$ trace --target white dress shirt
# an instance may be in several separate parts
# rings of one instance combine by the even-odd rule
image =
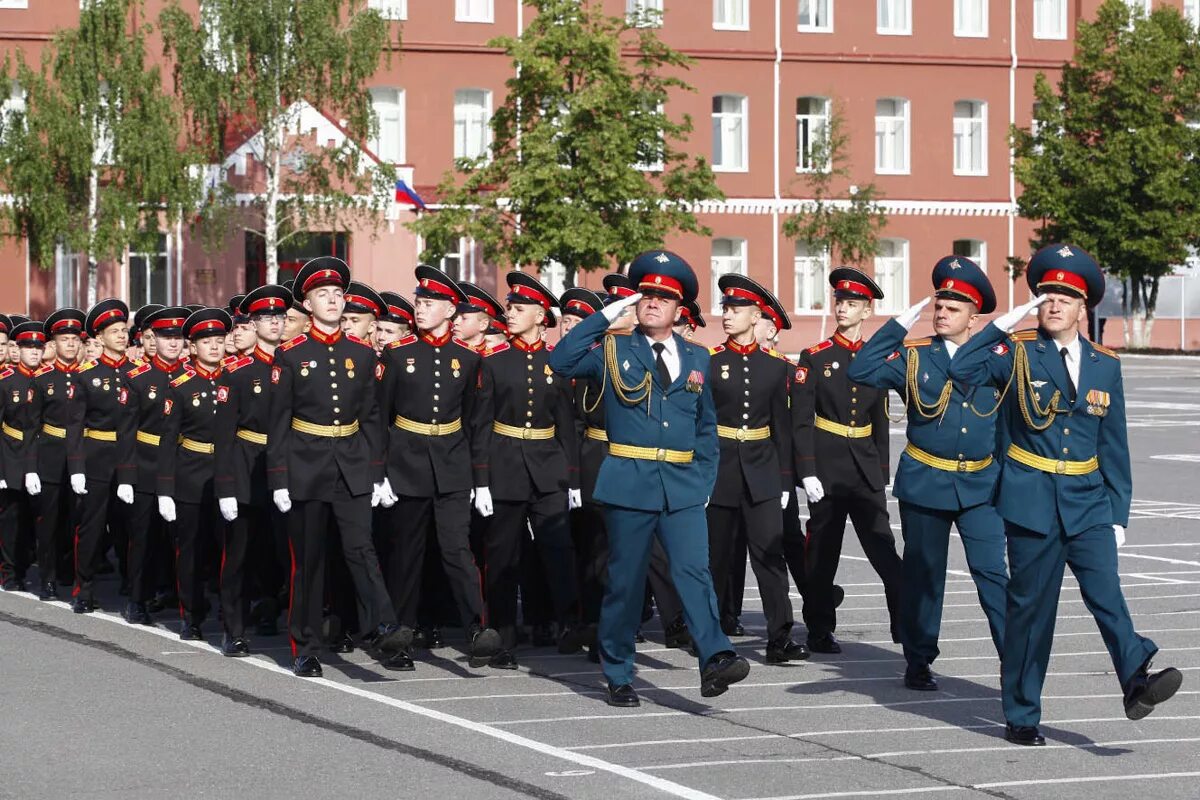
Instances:
[[[1065,345],[1067,351],[1065,361],[1068,372],[1072,383],[1078,392],[1081,355],[1081,342],[1080,338],[1077,334],[1069,344]],[[1060,351],[1065,346],[1055,342],[1056,349]]]
[[[663,360],[666,365],[671,377],[672,381],[676,380],[679,376],[681,369],[681,364],[680,357],[677,346],[677,338],[673,335],[662,341],[665,346],[662,353]],[[651,353],[654,354],[653,346],[657,343],[643,335],[647,344],[651,349]]]

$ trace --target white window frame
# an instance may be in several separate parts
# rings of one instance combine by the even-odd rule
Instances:
[[[129,251],[127,260],[129,301],[131,306],[139,306],[151,303],[161,303],[166,304],[171,302],[174,285],[173,262],[171,251],[171,237],[165,233],[160,233],[163,249],[156,251]],[[150,277],[152,270],[152,262],[162,258],[163,268],[164,293],[161,300],[152,297],[152,287]],[[143,277],[147,294],[142,297],[133,297],[134,269],[134,260],[140,260],[145,273]]]
[[[962,38],[987,38],[989,34],[989,4],[988,0],[954,0],[954,36]],[[976,29],[970,29],[966,27],[965,12],[969,6],[978,7],[980,27]]]
[[[538,279],[556,296],[560,296],[567,288],[566,283],[566,267],[561,263],[553,259],[549,259],[539,267]]]
[[[1185,19],[1189,21],[1194,27],[1200,27],[1200,0],[1183,0],[1182,12]]]
[[[876,302],[875,312],[882,314],[894,314],[908,307],[909,261],[909,240],[898,238],[885,238],[879,240],[881,253],[874,258],[875,280],[884,293],[884,299]],[[884,246],[899,246],[900,255],[882,255]],[[898,267],[900,271],[899,278],[891,279],[885,276],[885,270],[889,272]]]
[[[486,89],[474,88],[463,88],[455,90],[454,113],[454,158],[476,158],[482,155],[487,155],[490,159],[490,149],[491,139],[490,122],[492,114],[492,92]],[[475,105],[460,104],[460,97],[468,92],[480,93],[483,97],[482,118],[478,122],[482,129],[482,139],[481,152],[474,154],[466,152],[467,137],[472,120],[464,115],[460,115],[460,108],[471,110],[479,107]],[[464,127],[460,137],[460,125]],[[460,149],[460,138],[463,145]]]
[[[0,0],[0,9],[24,10],[29,8],[28,0]],[[83,0],[81,0],[81,9],[83,6]]]
[[[823,101],[825,111],[821,114],[801,114],[798,110],[795,116],[797,142],[795,172],[800,173],[816,171],[812,164],[812,149],[814,144],[828,136],[831,119],[831,98],[816,96],[803,96],[797,98],[797,105],[804,99]],[[806,126],[809,134],[805,138],[804,131]],[[826,164],[826,172],[831,165]],[[803,165],[805,161],[809,162],[808,166]],[[807,137],[807,147],[805,141]]]
[[[968,258],[975,262],[986,274],[987,270],[987,241],[980,239],[960,239],[952,241],[952,255]]]
[[[637,27],[650,28],[658,28],[663,26],[663,19],[664,15],[663,0],[626,0],[626,20]]]
[[[721,275],[733,273],[739,274],[744,276],[748,275],[748,244],[746,238],[734,237],[717,237],[712,240],[710,247],[711,282],[712,300],[711,313],[718,315],[721,311],[720,301],[722,294],[717,281]],[[717,249],[719,244],[723,246],[727,244],[732,253],[717,255]]]
[[[907,98],[897,97],[877,98],[875,121],[875,173],[882,175],[902,175],[910,173],[911,153],[911,103]],[[882,159],[884,151],[882,138],[887,136],[896,137],[897,125],[902,139],[901,151],[903,164],[884,165]],[[902,113],[898,115],[880,116],[877,105],[882,101],[890,101],[902,104]],[[884,130],[885,126],[892,127],[891,131]]]
[[[735,98],[740,104],[740,110],[736,112],[724,111],[712,111],[713,142],[712,149],[713,158],[712,168],[714,172],[745,172],[749,171],[748,135],[749,121],[747,96],[736,94],[720,94],[713,97],[714,105],[719,98]],[[727,122],[736,118],[740,120],[740,130],[737,134],[739,139],[736,149],[740,149],[740,162],[733,164],[727,164],[724,157],[726,153],[725,140]],[[734,131],[730,128],[729,133],[733,135]]]
[[[663,157],[666,144],[663,132],[659,130],[656,141],[657,146],[656,151],[657,157],[655,161],[651,162],[638,162],[635,166],[638,170],[646,172],[661,172],[664,168]],[[660,115],[665,114],[665,107],[663,103],[657,103],[656,113]]]
[[[1067,0],[1033,0],[1033,35],[1035,39],[1046,40],[1066,40],[1068,36],[1069,13]],[[1048,27],[1046,23],[1053,17],[1054,28]]]
[[[0,115],[3,119],[3,130],[6,131],[20,118],[23,127],[25,124],[24,119],[27,109],[27,92],[17,80],[13,79],[10,83],[10,90],[9,95],[0,106]]]
[[[797,9],[797,31],[807,33],[832,33],[834,29],[834,12],[835,0],[798,0]],[[817,21],[806,23],[801,21],[801,10],[800,5],[808,2],[810,18]],[[821,22],[821,16],[825,16],[825,22]]]
[[[876,9],[877,21],[876,30],[878,35],[901,36],[907,36],[912,35],[912,0],[876,0]],[[893,24],[884,27],[884,16],[893,17],[897,16],[897,11],[903,15],[904,23],[901,27]]]
[[[455,22],[489,24],[494,22],[494,0],[455,0]]]
[[[367,8],[377,10],[384,19],[402,21],[407,19],[407,0],[367,0]]]
[[[372,107],[379,125],[379,133],[370,140],[368,144],[374,154],[382,161],[393,164],[406,164],[406,90],[395,87],[372,87],[370,91]],[[390,108],[395,108],[396,123],[396,152],[385,152],[384,139],[385,112]]]
[[[794,273],[793,313],[801,315],[816,315],[828,312],[827,303],[829,302],[828,281],[831,260],[828,249],[823,250],[816,255],[811,255],[808,244],[797,241],[795,245],[793,265]]]
[[[55,282],[56,308],[76,307],[80,306],[80,275],[85,263],[82,253],[69,250],[65,244],[61,242],[56,245],[55,252]]]
[[[749,0],[713,0],[713,30],[731,30],[746,31],[750,29],[750,9]],[[723,11],[734,12],[729,16],[740,16],[741,23],[720,20]]]
[[[954,102],[953,121],[953,174],[957,176],[986,176],[988,172],[987,150],[988,146],[988,105],[985,101],[971,100],[959,100]],[[969,157],[971,152],[968,140],[975,136],[979,137],[979,163],[967,162],[964,157]],[[968,105],[971,111],[978,111],[980,116],[960,117],[958,113],[961,105]]]

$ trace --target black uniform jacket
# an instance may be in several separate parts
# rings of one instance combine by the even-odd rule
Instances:
[[[197,362],[193,366],[170,381],[162,410],[163,424],[157,480],[158,495],[171,497],[180,502],[197,503],[212,497],[213,477],[213,456],[212,449],[218,400],[218,381],[222,373],[220,366],[212,373],[205,372]],[[210,452],[201,452],[206,447]]]
[[[56,360],[53,365],[44,366],[35,372],[34,379],[35,390],[41,397],[41,419],[38,423],[37,471],[43,484],[58,484],[63,482],[66,474],[67,446],[66,432],[71,429],[81,430],[84,407],[77,397],[79,380],[75,365]]]
[[[270,500],[266,476],[266,439],[269,423],[272,384],[271,375],[273,356],[256,347],[252,354],[241,357],[226,367],[217,383],[218,397],[214,436],[214,489],[218,498],[235,498],[241,503],[264,506]]]
[[[11,490],[24,491],[24,478],[26,474],[37,470],[37,427],[40,423],[41,413],[41,397],[34,387],[35,371],[20,364],[15,367],[9,366],[0,371],[0,389],[3,393],[0,414],[3,430],[0,434],[0,476]]]
[[[171,381],[188,370],[180,360],[171,365],[156,356],[149,361],[132,367],[126,375],[131,389],[131,403],[135,405],[137,416],[137,430],[142,434],[134,446],[137,475],[136,490],[153,494],[158,492],[160,449],[167,442],[161,438],[166,422],[163,412],[168,387]],[[158,444],[153,443],[154,438],[158,440]]]
[[[89,482],[99,481],[133,485],[137,479],[134,448],[138,417],[135,403],[130,392],[126,375],[131,363],[123,357],[116,361],[104,354],[99,359],[82,363],[79,368],[76,395],[84,406],[83,425],[68,430],[67,442],[68,466],[70,474],[85,474]]]

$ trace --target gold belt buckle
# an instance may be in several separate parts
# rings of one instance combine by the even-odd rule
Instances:
[[[338,424],[335,424],[330,426],[332,436],[337,437],[342,437],[342,425]]]
[[[521,438],[524,440],[531,440],[533,432],[532,429],[526,428],[522,430],[522,434]]]
[[[967,463],[964,459],[957,462],[957,472],[967,472]]]
[[[745,429],[738,428],[736,435],[736,439],[740,442],[745,441],[746,433]]]
[[[1055,463],[1055,470],[1056,474],[1065,474],[1067,466],[1065,461],[1060,460]]]
[[[659,448],[661,449],[657,449],[655,454],[656,460],[662,462],[666,460],[667,456],[667,450]]]
[[[440,423],[433,423],[429,425],[429,430],[431,436],[436,436],[440,435]]]

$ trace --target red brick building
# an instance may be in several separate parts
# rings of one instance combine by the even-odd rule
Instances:
[[[888,294],[879,311],[889,314],[928,294],[928,272],[938,257],[952,252],[978,259],[996,284],[1002,309],[1025,296],[1024,284],[1010,287],[1005,259],[1029,254],[1030,225],[1012,214],[1018,188],[1011,177],[1008,126],[1030,124],[1034,76],[1053,72],[1071,55],[1075,21],[1093,16],[1101,0],[603,0],[611,14],[658,10],[662,39],[696,59],[686,78],[696,91],[674,97],[666,112],[691,115],[696,127],[688,147],[710,157],[726,199],[696,209],[712,237],[680,236],[666,242],[701,271],[704,311],[714,311],[713,272],[741,270],[775,290],[796,323],[782,344],[793,351],[828,332],[827,254],[812,253],[781,235],[782,224],[803,198],[809,146],[836,104],[847,124],[854,181],[877,184],[888,214],[883,254],[867,267]],[[519,34],[531,12],[515,0],[367,0],[391,17],[404,49],[370,81],[382,132],[368,149],[398,166],[420,194],[428,194],[458,155],[473,155],[487,146],[489,114],[502,100],[512,64],[485,43],[495,36]],[[154,300],[218,303],[260,281],[261,252],[254,242],[232,233],[224,252],[206,253],[186,235],[166,230],[158,253],[136,254],[101,268],[101,292],[127,296],[134,305]],[[397,205],[380,230],[317,236],[289,261],[328,251],[344,255],[360,277],[378,287],[409,291],[421,244],[403,225],[413,212]],[[44,314],[57,303],[82,302],[84,258],[63,252],[51,273],[28,265],[23,242],[8,242],[0,264],[9,309]],[[20,49],[34,57],[64,18],[58,1],[0,0],[0,36],[4,50]],[[465,240],[445,266],[459,276],[492,288],[502,276]],[[1154,341],[1165,346],[1200,347],[1200,325],[1181,326],[1177,319],[1159,322]],[[1162,313],[1180,305],[1178,281],[1163,285]],[[1198,0],[1151,0],[1180,7],[1195,20],[1200,14]],[[1106,332],[1106,344],[1124,344],[1117,321]],[[147,0],[147,13],[157,15],[159,0]],[[557,271],[549,264],[542,271],[553,284]],[[599,275],[585,275],[580,282],[598,285]]]

